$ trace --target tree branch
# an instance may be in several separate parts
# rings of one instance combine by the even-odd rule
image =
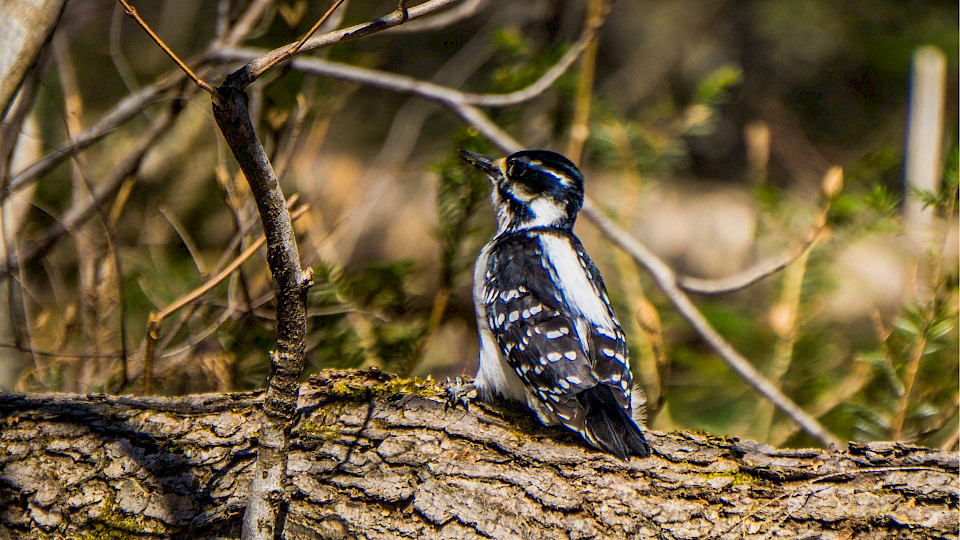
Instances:
[[[461,0],[453,7],[433,16],[392,28],[385,32],[385,35],[421,33],[444,29],[460,21],[473,16],[487,4],[490,0]]]
[[[65,234],[74,229],[96,214],[96,207],[106,204],[116,195],[125,179],[137,171],[144,157],[158,139],[173,125],[173,121],[180,111],[180,103],[174,103],[173,107],[161,114],[139,138],[135,143],[132,150],[116,164],[107,177],[97,185],[95,192],[85,202],[82,206],[72,206],[58,222],[49,227],[39,239],[33,241],[22,250],[19,259],[12,255],[7,257],[0,276],[8,276],[11,271],[19,267],[20,263],[29,263],[42,256]],[[66,152],[62,157],[68,157],[73,152]]]
[[[428,381],[396,379],[376,371],[354,372],[324,371],[301,387],[290,442],[291,501],[282,525],[285,537],[443,538],[448,537],[534,538],[714,538],[825,537],[878,539],[896,537],[948,538],[958,535],[958,455],[897,443],[851,444],[844,452],[776,448],[750,441],[680,432],[649,434],[653,457],[622,462],[591,449],[564,429],[542,427],[527,410],[498,405],[445,412],[439,386]],[[161,398],[153,397],[3,394],[0,403],[0,531],[15,538],[80,537],[202,538],[239,536],[258,445],[262,392]]]
[[[282,54],[277,56],[270,62],[260,67],[259,73],[253,74],[254,81],[271,68],[297,54],[304,44],[321,26],[345,0],[336,0],[331,6],[318,20],[300,40],[291,46]]]
[[[386,72],[318,58],[302,57],[295,58],[291,63],[291,68],[307,73],[324,76],[399,93],[408,94],[445,104],[449,106],[460,105],[495,108],[514,106],[535,98],[551,87],[583,53],[603,23],[602,17],[598,20],[591,19],[586,25],[580,37],[562,57],[533,83],[522,89],[504,94],[468,93],[405,75]],[[225,61],[255,62],[269,53],[254,48],[225,48],[216,52],[216,58]]]
[[[211,94],[213,89],[210,85],[199,77],[192,71],[190,67],[181,60],[149,26],[139,15],[136,9],[125,0],[118,0],[123,6],[127,15],[134,19],[156,44],[169,56],[194,84]]]
[[[601,232],[616,245],[628,253],[639,264],[644,267],[680,314],[705,342],[747,383],[806,432],[828,448],[841,448],[841,441],[804,411],[767,379],[745,358],[736,351],[710,324],[689,298],[677,285],[676,275],[671,268],[645,247],[603,215],[591,200],[586,200],[582,211],[583,215],[596,225]]]
[[[251,123],[246,92],[227,83],[217,88],[213,95],[213,113],[220,130],[245,176],[257,205],[267,243],[267,262],[274,280],[277,301],[276,314],[276,349],[270,353],[271,371],[263,407],[264,417],[260,438],[256,471],[244,521],[243,538],[273,538],[286,480],[288,428],[295,408],[296,392],[305,361],[306,295],[312,283],[312,270],[302,270],[292,221],[277,179]]]
[[[601,232],[630,255],[635,261],[649,272],[677,310],[709,346],[739,375],[752,387],[810,435],[827,447],[839,447],[840,441],[765,378],[714,329],[678,285],[676,274],[664,262],[599,212],[588,198],[581,213],[599,227]],[[507,134],[478,109],[467,101],[465,93],[400,75],[388,74],[354,66],[337,65],[329,74],[335,73],[372,86],[410,94],[439,102],[451,109],[507,155],[522,149],[521,144]],[[328,62],[301,58],[293,61],[294,68],[328,69]]]
[[[332,45],[347,40],[357,39],[402,24],[408,20],[413,20],[432,13],[458,0],[430,0],[407,10],[406,18],[401,11],[395,11],[388,15],[377,19],[347,28],[326,33],[308,40],[299,47],[297,53],[303,53]],[[264,72],[265,68],[274,65],[278,58],[287,57],[290,45],[285,45],[260,55],[232,74],[231,84],[241,89],[246,87],[254,81]]]

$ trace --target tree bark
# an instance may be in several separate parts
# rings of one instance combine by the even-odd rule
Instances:
[[[648,434],[654,457],[623,462],[589,448],[560,428],[541,427],[521,406],[475,404],[468,410],[445,410],[441,387],[432,382],[400,379],[375,371],[323,371],[301,387],[288,458],[291,491],[279,534],[285,538],[398,538],[764,538],[774,536],[824,538],[956,538],[958,533],[958,455],[897,443],[851,444],[845,452],[772,448],[755,442],[689,432]],[[0,538],[238,537],[255,460],[262,392],[165,398],[62,394],[0,395]]]

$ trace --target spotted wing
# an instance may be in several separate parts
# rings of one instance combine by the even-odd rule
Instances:
[[[488,324],[509,364],[534,394],[563,424],[588,438],[585,428],[588,405],[583,401],[594,394],[612,397],[611,405],[629,414],[631,377],[626,361],[626,345],[623,334],[607,299],[607,294],[599,273],[574,236],[557,232],[567,244],[577,270],[583,272],[592,291],[582,291],[600,296],[610,324],[598,325],[571,302],[573,295],[564,289],[572,284],[558,275],[553,253],[547,254],[539,232],[527,232],[502,237],[491,251],[486,272],[484,294]]]

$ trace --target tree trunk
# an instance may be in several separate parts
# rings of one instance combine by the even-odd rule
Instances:
[[[284,538],[594,538],[764,538],[772,536],[826,538],[958,537],[958,455],[896,443],[851,444],[847,451],[781,450],[753,442],[691,433],[649,433],[654,457],[623,462],[589,448],[560,428],[543,428],[522,407],[474,405],[468,410],[445,410],[440,387],[431,382],[398,379],[375,371],[324,371],[302,387],[290,442],[288,504],[282,520]],[[237,537],[256,454],[261,392],[169,398],[57,394],[0,396],[0,538]]]

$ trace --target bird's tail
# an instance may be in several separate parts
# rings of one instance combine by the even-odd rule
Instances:
[[[577,399],[584,408],[585,416],[583,436],[591,444],[624,460],[630,455],[645,457],[650,455],[649,447],[639,426],[634,421],[628,411],[621,407],[608,386],[601,384],[577,394]]]

